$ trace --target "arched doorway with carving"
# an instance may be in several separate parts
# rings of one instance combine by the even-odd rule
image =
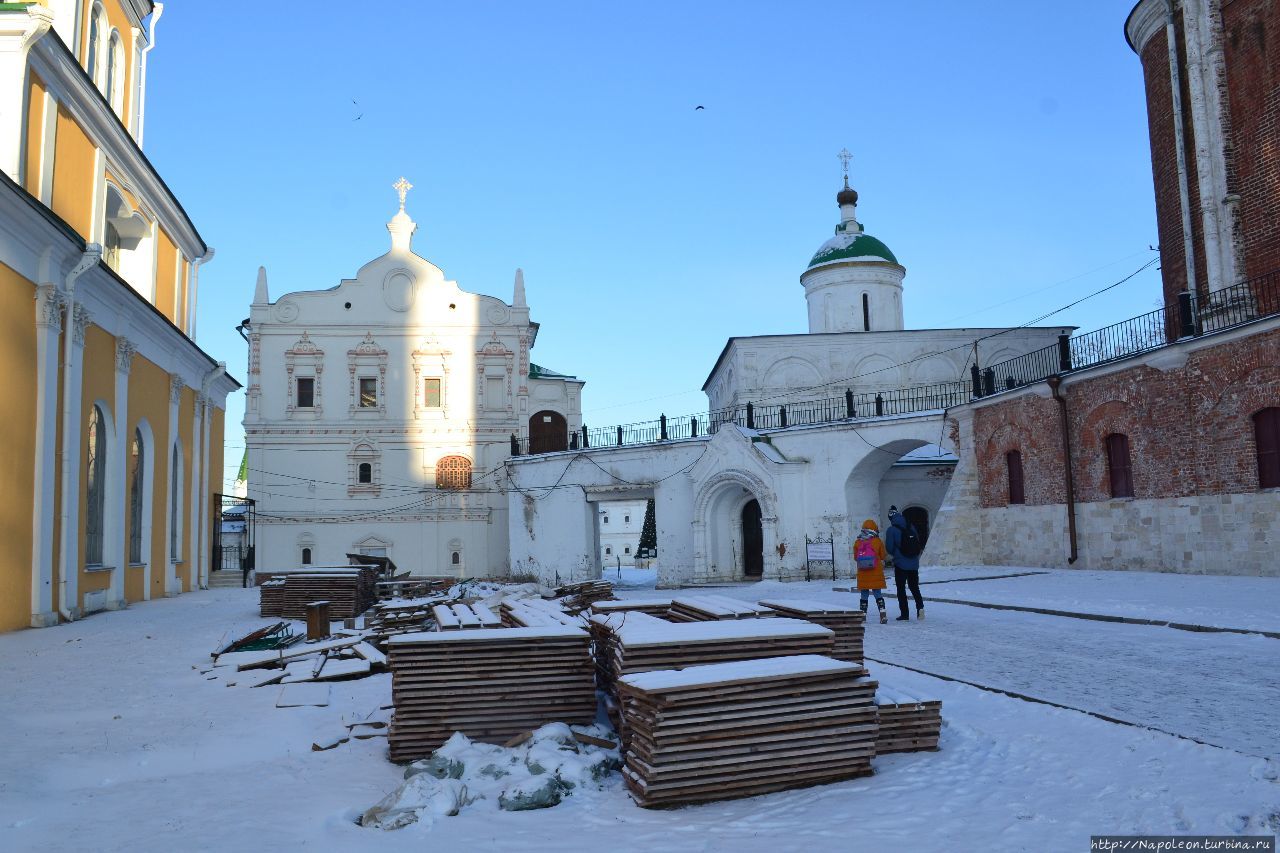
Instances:
[[[534,454],[568,450],[568,430],[566,417],[559,413],[548,409],[534,413],[529,419],[529,453]]]

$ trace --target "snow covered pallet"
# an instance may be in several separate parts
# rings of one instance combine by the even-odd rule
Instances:
[[[677,598],[672,601],[666,618],[673,622],[711,621],[771,617],[777,615],[770,608],[718,595],[705,595],[701,596]]]
[[[784,618],[750,619],[684,623],[670,623],[642,613],[632,612],[591,617],[597,637],[597,660],[604,689],[623,675],[635,673],[749,659],[811,654],[828,655],[832,652],[834,636],[830,630],[807,622]]]
[[[260,616],[281,616],[283,611],[285,580],[271,580],[260,584]]]
[[[399,762],[426,757],[458,730],[474,740],[499,744],[551,721],[588,725],[595,719],[596,701],[587,633],[579,628],[559,626],[544,628],[479,629],[397,635],[388,640],[394,714],[389,733],[390,759]]]
[[[628,599],[609,601],[601,601],[592,604],[591,611],[593,615],[624,612],[640,612],[660,618],[665,618],[673,600],[669,598]]]
[[[564,609],[573,616],[589,609],[596,601],[609,600],[614,598],[612,582],[603,580],[596,580],[559,587],[554,590],[553,597],[564,599]]]
[[[570,615],[564,611],[558,601],[538,599],[506,599],[499,605],[502,616],[502,624],[508,627],[543,627],[555,625],[563,625],[577,627],[586,627],[582,616]]]
[[[831,657],[859,664],[863,663],[863,647],[865,627],[865,615],[860,609],[821,602],[796,599],[761,600],[760,604],[775,611],[781,616],[805,620],[832,630],[835,635],[835,647]]]
[[[479,604],[440,604],[432,607],[431,612],[436,624],[437,630],[441,631],[504,627],[502,621],[486,606]]]
[[[876,744],[877,754],[937,750],[942,718],[940,701],[920,702],[878,705],[880,728]]]
[[[863,668],[814,654],[693,667],[678,671],[657,671],[625,676],[617,684],[628,741],[623,775],[632,796],[643,807],[673,806],[748,796],[869,775],[876,750],[877,716],[874,700],[875,682],[862,678]]]

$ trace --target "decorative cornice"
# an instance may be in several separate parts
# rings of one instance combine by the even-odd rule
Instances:
[[[1151,38],[1166,26],[1167,16],[1166,0],[1140,0],[1130,13],[1125,25],[1126,38],[1132,49],[1140,56]],[[1175,0],[1175,6],[1180,4]]]
[[[87,326],[92,322],[92,313],[80,303],[74,303],[73,316],[72,320],[74,341],[77,346],[84,346]]]
[[[116,370],[127,375],[130,373],[133,357],[136,353],[138,349],[136,345],[126,337],[121,336],[116,339],[116,349],[115,353],[116,365]]]
[[[304,331],[300,339],[291,346],[285,353],[287,355],[323,355],[323,351],[313,342],[310,340],[308,332]]]

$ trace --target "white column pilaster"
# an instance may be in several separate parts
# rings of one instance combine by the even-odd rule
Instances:
[[[212,567],[211,562],[211,526],[215,508],[212,501],[213,486],[221,486],[220,479],[214,480],[214,476],[221,477],[221,472],[210,472],[209,463],[211,443],[212,401],[207,395],[202,395],[202,417],[203,427],[202,434],[201,467],[204,486],[201,491],[203,504],[198,527],[199,532],[197,561],[200,568],[201,588],[207,588]]]
[[[193,408],[193,427],[191,451],[191,472],[189,493],[190,497],[188,530],[190,558],[188,568],[191,590],[198,590],[201,586],[200,555],[200,544],[202,493],[202,452],[204,427],[203,414],[203,394],[198,390],[194,397]]]
[[[49,29],[52,23],[52,15],[47,8],[33,4],[21,12],[6,12],[0,15],[0,169],[20,185],[25,183],[22,175],[25,111],[27,82],[26,65],[31,45]]]
[[[128,338],[122,336],[116,339],[115,364],[114,413],[116,437],[116,452],[107,457],[110,468],[107,480],[113,487],[107,498],[108,506],[104,562],[114,567],[107,599],[107,609],[119,609],[125,606],[124,586],[128,563],[129,512],[128,487],[129,460],[131,456],[132,432],[129,428],[128,403],[129,376],[136,347]]]
[[[57,428],[59,356],[64,298],[54,284],[44,284],[37,287],[35,316],[36,340],[35,456],[33,462],[34,480],[32,528],[32,543],[31,626],[45,627],[57,624],[59,618],[53,606],[54,523],[56,514],[55,497],[57,474]]]
[[[170,374],[170,401],[168,417],[167,445],[164,450],[168,475],[163,492],[165,496],[164,554],[164,587],[166,595],[176,595],[181,591],[176,572],[176,561],[180,559],[181,548],[175,553],[172,546],[175,536],[181,541],[182,512],[174,513],[172,509],[174,479],[174,446],[181,447],[179,404],[185,383],[179,374]],[[178,478],[179,500],[181,487],[189,473],[182,470]],[[182,453],[178,452],[177,464],[181,466]]]
[[[70,399],[61,429],[72,436],[69,454],[58,461],[61,466],[66,466],[68,473],[66,478],[67,494],[61,496],[66,508],[66,522],[61,531],[60,582],[65,594],[58,602],[68,613],[78,617],[80,613],[78,590],[78,583],[81,566],[81,555],[79,551],[80,509],[80,450],[86,438],[83,427],[82,394],[83,361],[86,329],[91,320],[90,312],[78,303],[73,303],[71,330],[73,341],[71,366],[62,379]]]

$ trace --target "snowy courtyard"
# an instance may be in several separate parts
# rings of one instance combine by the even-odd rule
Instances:
[[[940,751],[877,757],[869,778],[701,806],[661,811],[637,808],[616,773],[598,790],[581,789],[546,811],[507,812],[482,799],[454,816],[389,832],[360,826],[354,820],[402,782],[403,768],[386,761],[386,738],[354,739],[328,751],[312,751],[312,742],[390,702],[390,674],[334,683],[328,707],[276,708],[280,687],[248,688],[228,667],[202,673],[219,643],[261,626],[256,590],[216,590],[133,606],[61,627],[0,635],[0,716],[9,735],[0,759],[0,847],[6,850],[334,850],[487,849],[536,850],[1087,850],[1090,834],[1270,834],[1280,831],[1280,744],[1274,712],[1280,698],[1278,647],[1277,582],[1261,579],[977,568],[924,571],[925,597],[1167,621],[1242,632],[1198,631],[929,601],[926,621],[866,626],[867,668],[887,690],[944,702]],[[713,590],[744,600],[787,596],[849,604],[857,597],[817,581],[805,584],[753,584]],[[651,573],[624,571],[619,597],[653,595]]]

